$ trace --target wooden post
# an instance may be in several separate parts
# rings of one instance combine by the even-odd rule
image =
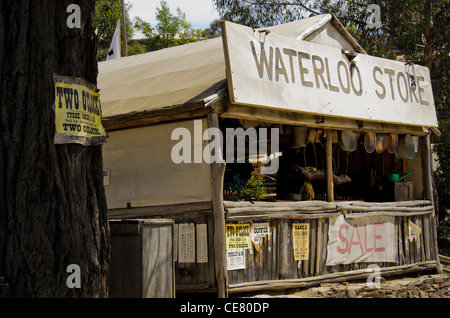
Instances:
[[[326,131],[326,140],[325,144],[326,154],[326,169],[327,191],[327,201],[329,202],[333,202],[334,200],[334,185],[333,181],[332,160],[332,131],[328,128]]]
[[[424,195],[426,199],[432,202],[433,207],[435,207],[434,197],[433,195],[432,164],[431,149],[430,134],[421,138],[420,149],[421,154],[422,158],[423,180]],[[432,221],[432,238],[434,242],[434,252],[436,256],[437,263],[437,272],[442,274],[442,266],[439,261],[437,241],[437,233],[438,219],[436,216],[440,212],[436,211],[432,215],[431,219]]]
[[[215,268],[215,272],[217,284],[218,296],[220,298],[224,298],[228,297],[227,286],[226,247],[226,240],[225,233],[226,235],[225,216],[223,202],[223,185],[225,168],[226,164],[223,160],[219,163],[215,162],[211,163],[211,185],[213,210],[214,232],[214,246]],[[217,113],[208,113],[208,124],[209,128],[219,128],[218,116]]]
[[[123,36],[124,56],[127,56],[127,41],[126,24],[126,12],[124,4],[124,0],[121,0],[122,14],[122,22]]]
[[[434,204],[432,179],[431,156],[430,135],[421,138],[420,147],[420,151],[422,159],[423,179],[424,199],[429,200]]]

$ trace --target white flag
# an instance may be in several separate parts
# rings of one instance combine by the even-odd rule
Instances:
[[[110,47],[107,54],[106,60],[112,60],[110,59],[120,58],[120,46],[121,48],[120,41],[120,20],[118,20],[117,24]]]

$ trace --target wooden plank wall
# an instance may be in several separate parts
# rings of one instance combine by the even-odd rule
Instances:
[[[263,239],[258,252],[253,245],[246,253],[246,268],[228,271],[229,286],[238,285],[244,283],[273,280],[298,279],[335,273],[365,269],[372,263],[359,263],[331,266],[326,266],[328,237],[329,217],[337,216],[339,212],[333,213],[322,213],[304,214],[291,212],[289,218],[283,217],[276,213],[267,213],[265,219],[261,212],[260,216],[252,215],[245,217],[245,213],[235,214],[228,217],[227,224],[234,224],[238,223],[245,224],[269,222],[270,228],[270,236]],[[398,263],[381,262],[376,264],[382,267],[388,267],[405,265],[436,260],[435,246],[436,242],[433,238],[432,215],[429,206],[422,209],[418,208],[405,208],[405,212],[394,212],[388,213],[395,216],[396,235],[398,240]],[[309,260],[294,261],[292,230],[292,223],[306,223],[310,224]],[[408,238],[408,231],[409,219],[421,228],[420,240],[411,242]],[[347,213],[370,214],[365,211],[347,211]]]
[[[142,260],[142,297],[147,298],[171,298],[175,297],[175,278],[172,264],[173,260],[173,224],[165,225],[144,225],[141,230],[142,248],[143,255]]]

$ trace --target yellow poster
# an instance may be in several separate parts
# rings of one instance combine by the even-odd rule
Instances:
[[[294,254],[294,260],[309,260],[309,223],[294,223],[292,229],[293,242]]]
[[[250,224],[226,224],[226,247],[228,250],[235,249],[250,249],[250,232],[251,228]]]
[[[55,89],[55,124],[56,132],[54,141],[56,144],[77,143],[88,145],[101,144],[107,136],[102,124],[100,94],[97,92],[94,84],[88,82],[81,78],[76,78],[58,75],[54,75]]]

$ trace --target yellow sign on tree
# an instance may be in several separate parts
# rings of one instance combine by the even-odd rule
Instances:
[[[88,82],[81,78],[77,78],[58,75],[54,75],[55,91],[55,102],[54,106],[55,112],[55,125],[56,131],[54,139],[55,144],[77,143],[85,145],[95,145],[103,143],[107,136],[101,121],[102,117],[100,100],[100,96],[94,84]]]

